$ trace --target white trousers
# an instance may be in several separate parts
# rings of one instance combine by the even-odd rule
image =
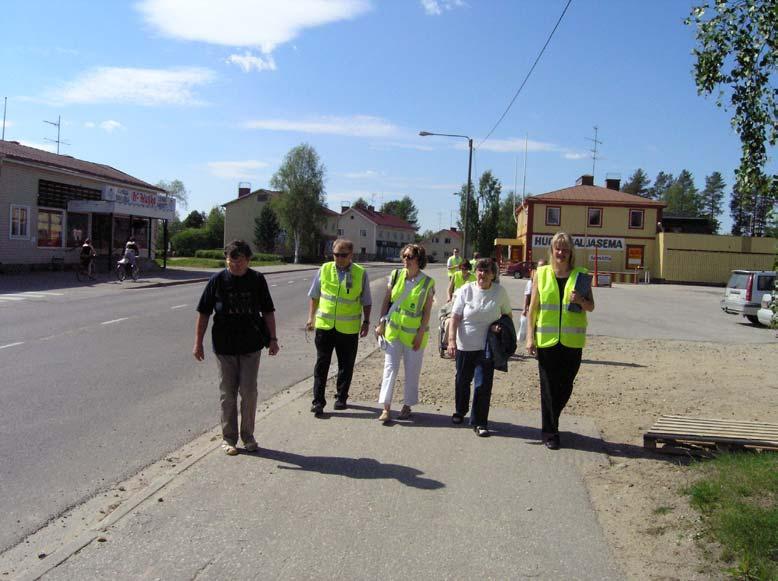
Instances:
[[[424,352],[424,348],[416,351],[397,340],[388,343],[385,353],[385,363],[382,383],[378,402],[385,405],[391,404],[393,392],[400,366],[401,358],[404,364],[404,392],[403,399],[405,405],[412,406],[418,404],[418,394],[419,380]]]

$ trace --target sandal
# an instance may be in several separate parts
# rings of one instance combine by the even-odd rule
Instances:
[[[385,409],[384,409],[380,415],[378,419],[383,422],[388,422],[390,419],[390,414],[389,410]]]
[[[407,405],[404,405],[398,415],[398,419],[403,420],[409,419],[411,415],[411,407]]]

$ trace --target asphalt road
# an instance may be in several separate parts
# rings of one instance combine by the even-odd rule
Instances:
[[[218,424],[218,400],[216,363],[206,340],[206,360],[198,364],[191,355],[196,305],[205,283],[132,290],[115,287],[74,287],[11,295],[0,293],[0,366],[3,370],[0,391],[0,508],[5,526],[0,529],[0,552],[14,545],[62,512],[133,474]],[[260,400],[264,400],[312,374],[314,345],[302,329],[307,315],[307,292],[313,275],[312,271],[267,275],[276,307],[281,354],[273,359],[263,354],[260,373]],[[369,269],[375,303],[383,298],[379,276],[389,271],[385,266]]]

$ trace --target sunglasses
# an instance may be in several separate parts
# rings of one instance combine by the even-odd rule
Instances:
[[[339,258],[343,258],[348,257],[351,253],[349,252],[345,252],[347,253],[333,253],[333,256]]]
[[[401,257],[405,260],[410,260],[417,259],[418,257],[414,255],[404,255]]]

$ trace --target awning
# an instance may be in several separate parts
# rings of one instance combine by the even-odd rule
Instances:
[[[103,214],[119,214],[137,217],[159,219],[164,219],[171,220],[175,218],[175,208],[142,206],[115,201],[101,200],[72,200],[68,202],[67,209],[70,212],[94,213]]]

